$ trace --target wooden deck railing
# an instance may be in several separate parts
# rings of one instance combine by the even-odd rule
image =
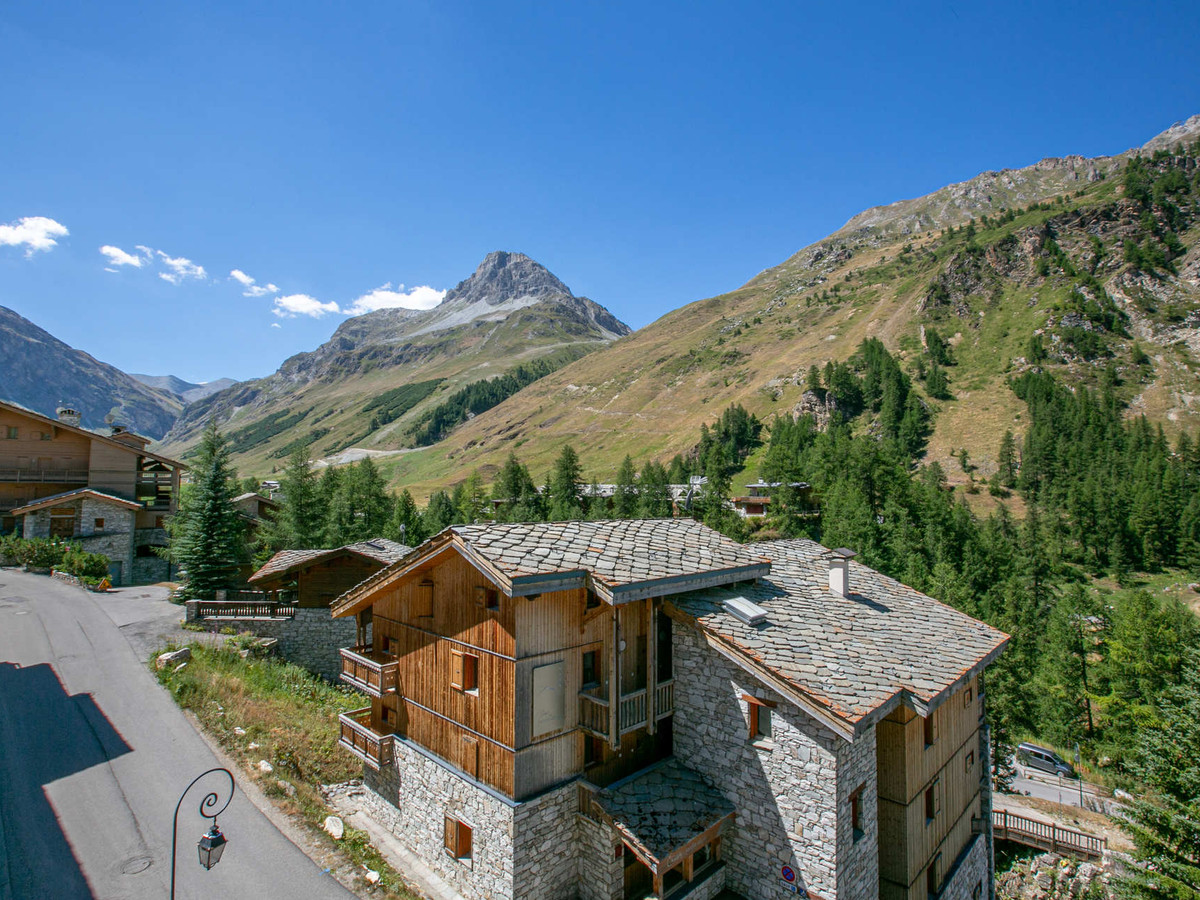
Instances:
[[[296,605],[291,602],[283,602],[260,599],[228,599],[212,601],[199,601],[196,606],[196,619],[251,619],[274,618],[294,618],[296,614]]]
[[[579,726],[600,737],[609,737],[610,717],[610,705],[607,699],[587,692],[579,692]],[[647,704],[647,689],[642,689],[620,696],[618,703],[619,733],[624,734],[648,725]],[[655,697],[655,715],[656,721],[674,714],[674,688],[673,679],[657,685]]]
[[[29,468],[0,468],[0,482],[51,483],[87,483],[89,479],[88,469],[51,469]]]
[[[378,734],[371,727],[371,706],[339,715],[340,733],[339,744],[376,770],[391,764],[394,746],[394,734]]]
[[[993,814],[993,827],[994,837],[1031,847],[1056,852],[1065,852],[1088,858],[1100,859],[1108,847],[1106,839],[1046,822],[1025,817],[997,809]]]
[[[395,655],[375,650],[368,645],[340,649],[341,661],[341,679],[351,685],[375,697],[396,693],[398,688],[398,660]]]

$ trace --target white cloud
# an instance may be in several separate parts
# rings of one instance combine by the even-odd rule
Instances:
[[[260,297],[278,293],[279,289],[275,284],[271,283],[264,285],[258,285],[255,279],[239,269],[235,269],[230,272],[230,277],[239,282],[245,289],[242,296],[251,297]]]
[[[277,322],[274,322],[270,324],[272,328],[282,328],[281,324]]]
[[[49,250],[57,245],[57,238],[69,235],[69,230],[59,222],[46,217],[36,216],[22,218],[13,223],[0,225],[0,246],[26,246],[26,257],[31,257],[35,252]]]
[[[394,290],[389,282],[357,298],[352,305],[341,311],[348,315],[357,315],[380,309],[401,307],[410,309],[427,310],[437,306],[445,296],[446,291],[438,290],[428,286],[419,286],[406,290],[403,284],[397,285]]]
[[[323,317],[327,313],[337,313],[341,311],[337,303],[332,301],[324,304],[309,295],[301,294],[293,294],[275,298],[273,313],[280,318],[292,318],[301,315],[317,318]]]
[[[159,277],[173,284],[178,285],[185,279],[192,278],[199,280],[203,280],[208,276],[204,268],[188,259],[182,257],[174,258],[160,250],[156,252],[170,272],[160,272]]]
[[[107,271],[116,271],[115,267],[124,266],[132,266],[136,268],[141,268],[145,261],[143,257],[127,253],[119,247],[108,245],[99,247],[99,252],[107,258],[108,266]]]

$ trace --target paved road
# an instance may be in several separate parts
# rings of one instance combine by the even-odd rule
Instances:
[[[1017,777],[1013,779],[1012,793],[1041,799],[1065,805],[1093,809],[1107,810],[1116,806],[1112,798],[1096,786],[1085,781],[1082,786],[1084,802],[1081,802],[1080,781],[1052,775],[1022,766],[1017,768]]]
[[[168,896],[172,815],[180,793],[197,774],[219,764],[210,749],[145,668],[142,654],[154,646],[172,614],[139,588],[98,599],[93,595],[42,576],[0,569],[0,900],[160,900]],[[239,792],[219,821],[230,842],[218,867],[206,872],[198,866],[195,845],[206,823],[197,813],[205,781],[190,793],[180,814],[177,898],[346,900],[353,897],[290,842]]]

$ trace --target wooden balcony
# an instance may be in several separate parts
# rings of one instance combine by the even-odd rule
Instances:
[[[49,483],[70,484],[79,483],[86,484],[89,479],[88,469],[47,469],[23,467],[21,468],[0,468],[0,482],[39,483]]]
[[[579,697],[579,725],[586,731],[600,737],[609,738],[610,718],[610,705],[607,699],[588,692],[580,692]],[[619,734],[623,735],[648,725],[647,701],[648,689],[642,689],[621,696],[618,703]],[[674,684],[672,679],[655,686],[655,721],[660,720],[674,714]]]
[[[398,692],[398,658],[392,654],[374,650],[369,645],[341,649],[341,679],[347,683],[374,697],[380,697]]]
[[[394,734],[378,734],[371,727],[372,709],[367,707],[339,715],[340,731],[339,745],[350,751],[367,765],[376,770],[391,764],[393,756],[393,748]]]

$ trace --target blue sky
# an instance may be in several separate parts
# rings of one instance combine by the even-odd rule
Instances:
[[[1048,155],[1119,153],[1200,110],[1200,4],[1188,3],[560,3],[399,2],[334,4],[295,1],[273,4],[7,4],[0,23],[0,301],[80,349],[123,369],[202,380],[266,375],[290,354],[318,346],[351,311],[392,303],[429,303],[470,273],[490,249],[523,251],[636,328],[685,303],[731,289],[833,230],[862,208],[922,194],[985,170],[1026,165]]]

